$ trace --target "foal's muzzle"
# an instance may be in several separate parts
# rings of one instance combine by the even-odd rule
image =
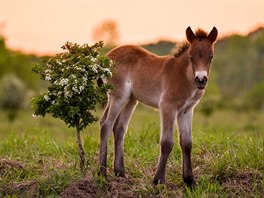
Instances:
[[[196,72],[195,75],[195,82],[198,89],[204,89],[206,85],[208,80],[207,76],[207,72],[201,71],[203,72]]]

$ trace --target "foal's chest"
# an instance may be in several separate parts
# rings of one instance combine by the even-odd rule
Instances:
[[[204,93],[204,90],[196,89],[196,90],[192,92],[191,96],[188,98],[187,99],[184,103],[180,108],[179,111],[184,111],[184,113],[185,113],[195,107],[199,102]]]

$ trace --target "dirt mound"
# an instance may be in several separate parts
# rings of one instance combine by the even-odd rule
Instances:
[[[19,169],[23,169],[25,166],[24,164],[18,161],[4,158],[5,159],[0,159],[0,172],[6,169],[15,168]]]
[[[67,188],[61,193],[61,197],[64,198],[69,198],[74,197],[78,198],[93,197],[96,195],[96,191],[97,187],[94,183],[89,181],[90,180],[83,179],[73,184]]]
[[[133,186],[133,182],[131,179],[125,178],[110,178],[111,181],[108,181],[106,184],[102,185],[99,184],[95,181],[89,178],[86,178],[81,180],[74,183],[63,191],[60,196],[63,198],[71,198],[98,197],[104,197],[108,198],[113,197],[123,197],[130,198],[135,197],[135,195],[131,190],[131,186]]]

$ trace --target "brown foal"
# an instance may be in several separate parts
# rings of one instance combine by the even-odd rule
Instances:
[[[159,109],[161,122],[160,155],[156,173],[154,177],[154,184],[165,183],[165,174],[166,162],[174,144],[174,140],[173,136],[175,123],[176,122],[178,129],[180,146],[182,150],[182,156],[183,178],[185,183],[189,186],[194,186],[194,180],[191,160],[192,140],[192,120],[194,108],[204,94],[205,89],[210,71],[210,64],[213,57],[213,45],[216,40],[218,32],[215,26],[208,35],[204,30],[199,29],[194,33],[189,26],[186,31],[187,42],[183,43],[174,56],[158,56],[138,46],[129,45],[118,47],[110,51],[107,56],[117,63],[117,68],[109,82],[113,85],[114,89],[108,94],[108,102],[100,122],[100,152],[99,156],[100,174],[106,176],[107,149],[109,136],[112,130],[114,135],[114,171],[116,175],[125,176],[124,163],[124,152],[123,147],[124,139],[124,135],[128,127],[129,121],[137,103],[139,101],[149,106]]]

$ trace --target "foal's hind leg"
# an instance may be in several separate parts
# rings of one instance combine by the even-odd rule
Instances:
[[[125,176],[124,163],[124,152],[123,148],[124,136],[127,130],[128,125],[132,114],[134,110],[137,103],[137,101],[133,98],[130,99],[130,100],[123,109],[116,120],[114,126],[113,130],[114,136],[114,144],[115,150],[114,155],[114,171],[117,176],[121,176],[121,177]]]
[[[100,131],[100,148],[99,159],[100,173],[102,176],[106,176],[107,158],[107,154],[108,140],[111,132],[113,128],[114,123],[123,106],[127,103],[128,99],[128,96],[120,98],[118,98],[110,97],[109,102],[100,123],[101,126]]]

